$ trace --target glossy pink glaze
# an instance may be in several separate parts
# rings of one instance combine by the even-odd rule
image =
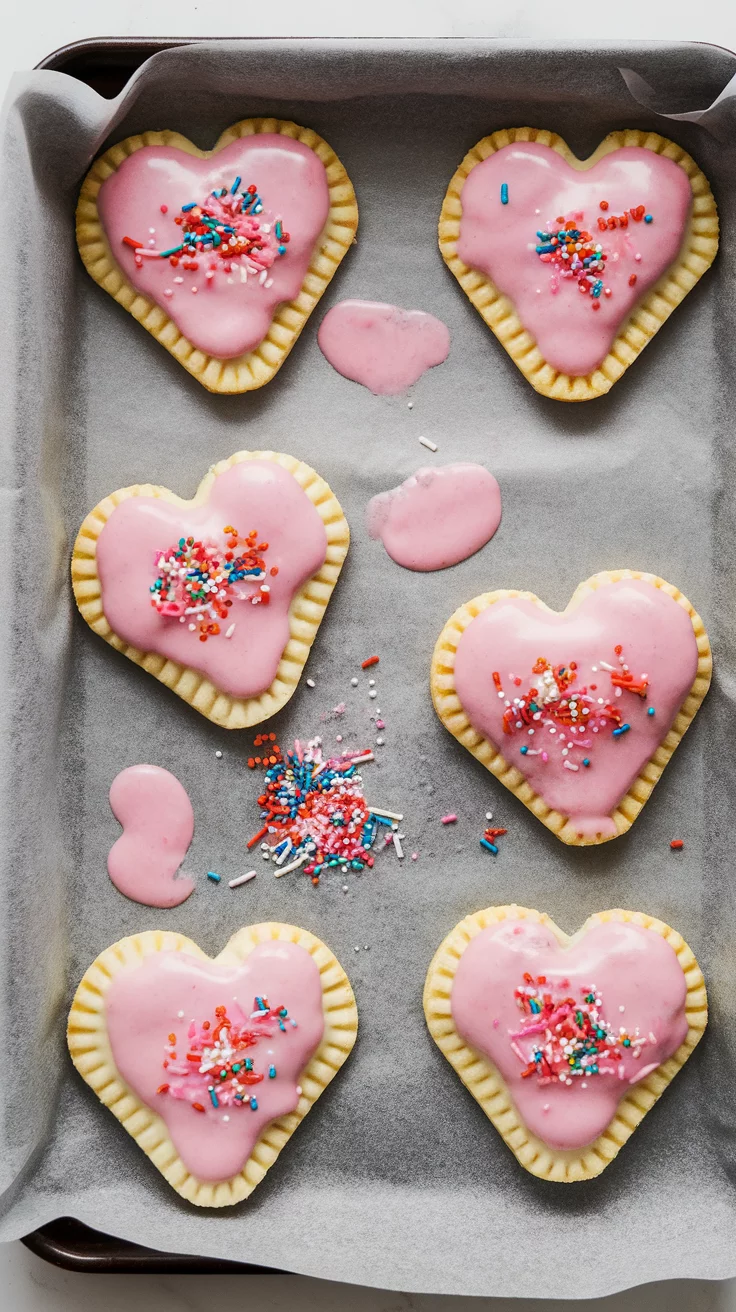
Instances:
[[[277,306],[297,297],[329,212],[329,193],[325,167],[308,146],[278,134],[260,134],[235,141],[208,159],[200,159],[172,147],[145,146],[131,155],[102,184],[98,198],[99,214],[114,257],[133,286],[163,307],[183,334],[203,352],[222,358],[235,357],[253,349],[264,339]],[[239,261],[234,263],[230,281],[220,273],[208,283],[205,272],[212,261],[203,256],[196,273],[171,266],[168,259],[145,258],[141,268],[136,267],[134,250],[122,242],[125,236],[159,250],[169,250],[181,242],[181,231],[174,221],[184,203],[204,203],[212,190],[231,187],[239,174],[244,188],[255,182],[264,206],[263,218],[273,222],[280,216],[290,238],[286,255],[276,260],[269,272],[273,285],[261,286],[257,274],[242,280]]]
[[[406,310],[389,304],[348,300],[333,307],[321,322],[317,343],[330,364],[342,375],[365,386],[375,394],[398,394],[416,382],[426,370],[443,362],[449,353],[450,335],[447,326],[430,314],[417,310]]]
[[[205,505],[174,504],[154,497],[131,497],[116,506],[97,542],[97,563],[105,615],[114,632],[139,650],[155,652],[202,672],[221,691],[235,697],[257,696],[271,685],[289,638],[289,607],[296,592],[324,563],[328,543],[321,517],[294,477],[274,461],[241,461],[216,477]],[[224,542],[223,528],[232,524],[243,537],[253,529],[267,536],[266,567],[278,567],[277,577],[268,576],[270,605],[252,605],[253,586],[242,585],[242,593],[229,612],[236,629],[229,640],[223,635],[230,624],[223,622],[223,633],[204,642],[176,619],[160,615],[151,605],[149,589],[156,576],[156,556],[184,535]]]
[[[167,770],[153,765],[140,764],[125,769],[116,776],[110,788],[110,807],[124,831],[112,847],[108,857],[108,872],[112,881],[124,895],[145,905],[163,908],[179,905],[192,893],[195,884],[189,875],[174,879],[193,838],[194,818],[190,798],[179,780]]]
[[[366,520],[370,536],[381,540],[389,556],[398,564],[416,571],[429,571],[442,569],[462,561],[485,545],[497,530],[501,517],[501,495],[497,480],[480,465],[459,463],[436,467],[423,467],[399,486],[372,498],[367,507]]]
[[[569,613],[550,612],[520,598],[503,599],[482,611],[462,634],[454,663],[457,694],[473,727],[488,738],[526,778],[549,806],[570,817],[581,836],[614,835],[613,811],[667,733],[695,678],[698,659],[697,644],[688,612],[662,590],[640,580],[623,580],[598,587]],[[554,665],[577,661],[576,689],[596,684],[594,696],[612,697],[611,678],[600,662],[616,663],[615,648],[618,643],[633,674],[649,676],[647,698],[625,691],[620,699],[620,712],[632,729],[616,739],[607,729],[586,737],[591,749],[577,748],[570,758],[580,765],[576,772],[568,769],[556,749],[558,734],[538,726],[531,737],[525,728],[508,735],[502,727],[507,698],[535,684],[532,667],[541,656]],[[520,746],[549,748],[549,759],[521,754]],[[494,685],[493,672],[498,672],[507,695],[502,699]],[[580,764],[586,754],[591,763],[588,769]],[[512,683],[515,676],[522,680],[518,687]]]
[[[186,1168],[201,1180],[214,1181],[227,1179],[242,1169],[265,1125],[297,1108],[299,1077],[323,1038],[324,1026],[320,972],[309,952],[296,944],[275,941],[258,945],[243,964],[230,967],[170,950],[147,955],[141,964],[125,968],[114,977],[106,996],[106,1020],[114,1061],[119,1073],[144,1103],[162,1117]],[[190,1104],[157,1092],[168,1074],[161,1064],[169,1033],[175,1034],[179,1056],[186,1052],[188,1025],[211,1018],[217,1006],[226,1006],[230,1015],[250,1017],[256,995],[267,995],[274,1005],[284,1005],[297,1022],[297,1028],[276,1029],[270,1041],[261,1041],[253,1050],[260,1063],[274,1061],[278,1076],[255,1085],[259,1108],[215,1108],[207,1101],[204,1113],[197,1113]]]
[[[483,272],[513,301],[523,326],[533,335],[545,360],[555,369],[572,376],[588,375],[600,365],[632,307],[675,261],[682,245],[692,201],[690,184],[686,172],[671,160],[641,147],[620,148],[582,172],[572,168],[554,149],[535,143],[505,146],[472,169],[462,188],[462,214],[458,252],[464,263]],[[536,252],[537,231],[551,231],[559,217],[569,220],[582,215],[581,224],[609,254],[603,281],[613,294],[601,297],[596,312],[590,297],[579,294],[576,280],[562,281],[555,293],[549,271]],[[653,223],[629,222],[628,228],[600,233],[596,220],[621,214],[641,204],[652,214]],[[501,184],[508,185],[508,204],[500,203]],[[608,201],[608,211],[600,211],[600,200]],[[629,286],[630,275],[636,274],[635,286]]]
[[[500,1071],[515,1105],[527,1128],[554,1149],[577,1150],[593,1142],[613,1118],[619,1101],[629,1089],[677,1051],[687,1034],[685,977],[673,948],[656,932],[631,923],[609,922],[592,926],[577,943],[563,950],[550,928],[527,920],[508,920],[486,929],[470,941],[459,963],[452,988],[451,1005],[455,1026],[466,1042],[484,1054]],[[535,1077],[521,1078],[534,1044],[530,1037],[517,1038],[521,1016],[513,991],[523,985],[523,973],[545,976],[549,987],[567,988],[576,999],[593,985],[602,998],[602,1016],[614,1030],[638,1031],[648,1039],[638,1060],[628,1048],[619,1064],[623,1077],[607,1073],[577,1078],[569,1085],[554,1081],[542,1086]],[[512,1048],[513,1041],[523,1056]]]

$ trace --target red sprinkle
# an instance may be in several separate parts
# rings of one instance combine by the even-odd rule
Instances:
[[[373,656],[362,662],[362,668],[366,669],[370,667],[379,663],[379,656]]]
[[[637,281],[637,275],[633,272],[628,279],[629,286],[633,287]]]
[[[600,210],[604,211],[608,210],[609,206],[609,202],[606,200],[600,201]]]
[[[683,840],[679,839],[673,839],[670,844],[671,849],[675,850],[679,850],[683,849],[684,845]]]
[[[168,207],[165,203],[160,206],[160,210],[162,214],[166,214],[168,211]]]
[[[132,238],[128,236],[124,236],[122,240],[123,244],[127,245],[135,250],[143,247],[143,243]]]

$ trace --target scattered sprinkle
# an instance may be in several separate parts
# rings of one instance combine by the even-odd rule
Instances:
[[[418,440],[423,446],[433,452],[436,452],[438,449],[438,445],[431,440],[423,436],[419,436]]]
[[[217,883],[221,882],[221,876],[213,871],[207,871],[207,878],[212,881]]]
[[[446,815],[441,818],[441,823],[445,825],[453,823],[457,821],[457,816],[454,812]]]
[[[671,849],[676,850],[682,850],[684,846],[684,841],[680,839],[673,839],[670,843]]]
[[[256,877],[256,871],[252,870],[230,881],[228,886],[232,889],[244,884],[250,881]]]
[[[375,665],[379,663],[379,657],[376,655],[368,658],[362,662],[362,669],[366,669]]]
[[[215,753],[216,759],[221,759],[223,754],[221,750],[216,750]]]
[[[315,688],[316,685],[314,680],[312,678],[308,678],[306,681],[307,686],[311,688]]]

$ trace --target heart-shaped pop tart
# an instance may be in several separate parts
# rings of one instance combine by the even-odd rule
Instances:
[[[330,950],[309,931],[285,924],[267,923],[240,929],[214,961],[186,936],[168,931],[148,931],[125,938],[104,951],[87,970],[75,994],[68,1021],[68,1047],[77,1070],[181,1196],[198,1206],[223,1207],[243,1200],[256,1187],[306,1115],[349,1056],[357,1035],[357,1008],[348,977]]]
[[[568,401],[583,401],[607,393],[712,263],[718,249],[718,214],[709,183],[692,158],[674,143],[655,133],[633,130],[612,132],[585,161],[577,158],[561,137],[549,131],[523,128],[495,131],[470,150],[452,179],[444,200],[439,226],[439,244],[444,259],[477,310],[533,387],[545,396]]]
[[[703,976],[692,952],[679,933],[655,918],[636,912],[613,910],[592,915],[578,932],[569,938],[546,914],[513,905],[487,908],[462,920],[444,940],[430,965],[424,991],[424,1009],[431,1036],[524,1168],[540,1178],[568,1182],[593,1178],[609,1164],[690,1056],[707,1025],[707,998]]]
[[[656,576],[628,570],[599,572],[578,586],[564,613],[553,612],[532,593],[503,590],[482,594],[458,609],[443,629],[433,655],[430,686],[437,714],[452,734],[566,844],[598,844],[627,831],[642,808],[700,706],[710,684],[712,661],[709,639],[699,615],[677,589]]]
[[[203,151],[177,132],[150,132],[130,137],[109,149],[94,164],[82,186],[77,212],[77,244],[88,272],[211,392],[239,393],[261,387],[275,375],[354,240],[359,214],[350,177],[330,146],[313,131],[287,121],[260,118],[240,121],[223,133],[212,150]]]
[[[249,727],[275,714],[293,694],[336,583],[349,545],[349,530],[341,507],[328,485],[309,466],[286,454],[267,452],[239,452],[211,468],[190,502],[159,486],[138,485],[118,490],[99,503],[83,522],[72,553],[72,582],[79,611],[93,630],[219,726],[233,729]]]

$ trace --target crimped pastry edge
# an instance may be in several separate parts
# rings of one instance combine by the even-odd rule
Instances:
[[[272,118],[243,119],[225,130],[211,150],[201,150],[183,135],[172,131],[151,131],[131,136],[113,146],[97,159],[83,181],[76,212],[76,236],[79,253],[91,277],[135,318],[209,391],[224,394],[241,393],[259,388],[271,380],[285,360],[316,305],[354,241],[358,223],[357,201],[349,175],[333,150],[316,132],[289,121]],[[328,218],[316,245],[298,297],[278,307],[265,337],[255,349],[231,360],[209,355],[194,346],[157,302],[137,291],[124,274],[111,249],[98,213],[97,198],[102,183],[132,154],[146,146],[169,146],[200,158],[210,158],[236,140],[264,133],[280,134],[307,145],[319,157],[327,173],[330,202]]]
[[[358,1012],[348,976],[329,948],[311,932],[285,923],[265,922],[237,930],[214,961],[231,966],[245,961],[257,944],[279,940],[296,943],[308,951],[320,970],[325,1031],[321,1043],[300,1076],[301,1095],[296,1110],[271,1122],[264,1128],[242,1170],[223,1182],[201,1181],[189,1172],[179,1156],[162,1118],[139,1099],[116,1069],[108,1035],[105,1011],[105,995],[115,975],[155,952],[181,951],[204,960],[211,960],[190,938],[172,931],[146,931],[122,939],[103,951],[86,971],[75,994],[68,1019],[67,1041],[74,1066],[104,1105],[108,1107],[172,1187],[187,1201],[201,1207],[223,1207],[238,1203],[250,1195],[351,1052],[357,1036]]]
[[[514,905],[487,908],[462,919],[443,941],[430,964],[425,984],[423,999],[426,1020],[432,1038],[523,1167],[537,1177],[564,1183],[590,1179],[600,1174],[614,1158],[690,1056],[706,1028],[708,1018],[706,985],[694,954],[680,934],[665,923],[644,913],[615,909],[592,914],[575,934],[568,936],[544,913]],[[592,925],[613,920],[632,922],[659,933],[674,948],[688,985],[686,999],[687,1036],[674,1055],[624,1095],[605,1131],[591,1144],[582,1150],[554,1150],[529,1131],[514,1104],[506,1084],[498,1069],[481,1053],[464,1042],[455,1027],[451,1010],[451,993],[456,970],[463,953],[471,939],[488,926],[507,919],[529,919],[549,927],[563,947],[577,942]]]
[[[283,707],[296,690],[313,643],[336,584],[349,546],[350,531],[341,506],[328,484],[310,466],[289,455],[271,451],[240,451],[212,466],[189,502],[162,486],[136,485],[118,490],[103,499],[85,518],[74,545],[70,569],[75,600],[86,623],[103,639],[149,673],[218,726],[230,729],[249,728],[269,718]],[[111,627],[104,614],[101,583],[96,562],[97,540],[115,507],[131,496],[157,497],[184,508],[205,502],[215,478],[239,462],[264,459],[280,465],[291,473],[319,513],[327,535],[327,552],[324,564],[296,593],[289,608],[290,635],[271,686],[257,697],[235,698],[219,691],[211,681],[195,669],[152,652],[143,652],[125,642]]]
[[[494,743],[472,727],[459,699],[454,680],[454,658],[460,638],[474,618],[489,606],[503,599],[518,597],[532,602],[546,612],[551,609],[532,592],[503,589],[479,595],[457,609],[445,625],[437,641],[433,654],[430,679],[432,698],[438,716],[449,732],[536,816],[547,828],[568,845],[583,846],[603,843],[627,832],[642,809],[696,714],[709,688],[712,671],[712,657],[709,639],[701,618],[681,592],[660,577],[639,571],[625,569],[599,572],[578,585],[563,614],[570,612],[591,592],[606,584],[626,579],[641,580],[663,590],[688,612],[698,649],[698,665],[695,679],[667,735],[630,786],[612,816],[617,831],[614,835],[581,836],[570,818],[550,807],[534,789],[518,768],[509,762]]]
[[[688,153],[674,142],[654,132],[628,129],[610,133],[587,159],[580,161],[560,135],[550,131],[524,127],[495,131],[471,148],[454,174],[444,198],[439,223],[439,246],[444,260],[470,300],[520,370],[538,393],[562,401],[585,401],[605,394],[629,367],[682,300],[712,264],[718,249],[719,220],[717,208],[708,180]],[[607,356],[593,374],[574,377],[558,371],[544,359],[531,332],[524,327],[510,298],[502,294],[490,278],[465,264],[456,252],[462,212],[462,187],[473,168],[501,148],[517,142],[534,142],[552,148],[577,170],[586,171],[606,155],[622,147],[640,147],[668,157],[684,169],[689,179],[693,197],[693,205],[678,259],[636,305],[627,320],[622,324]]]

